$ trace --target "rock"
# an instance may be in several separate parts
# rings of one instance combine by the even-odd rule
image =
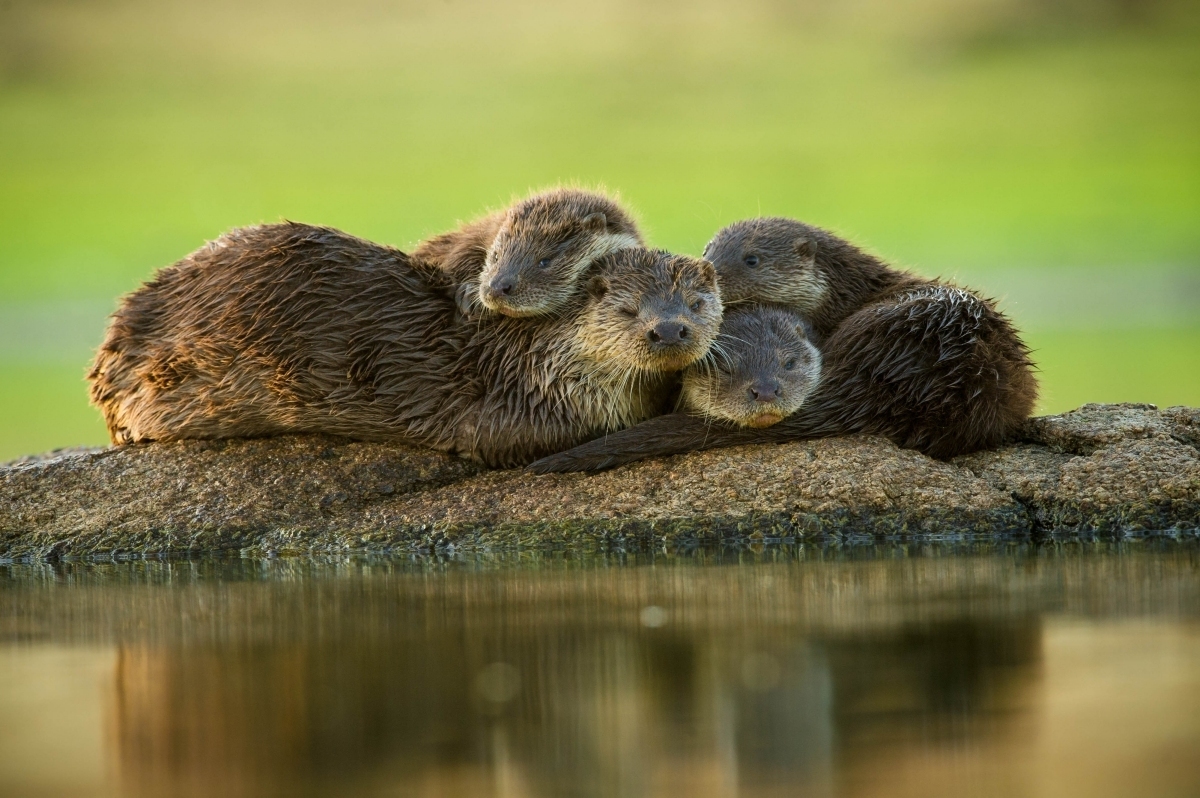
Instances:
[[[1022,440],[1045,445],[1055,450],[1078,454],[1090,454],[1098,449],[1121,441],[1133,439],[1172,439],[1194,446],[1200,446],[1200,409],[1184,407],[1171,407],[1161,412],[1152,404],[1121,404],[1113,405],[1087,404],[1067,414],[1030,419],[1021,436]]]
[[[957,539],[1001,536],[1200,535],[1200,410],[1178,407],[1160,411],[1149,405],[1087,405],[1064,415],[1032,419],[1012,446],[940,462],[870,435],[714,450],[630,465],[606,473],[538,476],[521,471],[487,471],[460,459],[416,448],[311,436],[139,445],[99,450],[65,450],[0,466],[0,558],[241,552],[254,555],[456,548],[601,546],[635,548],[684,544],[834,536],[868,541],[884,535],[912,539]]]

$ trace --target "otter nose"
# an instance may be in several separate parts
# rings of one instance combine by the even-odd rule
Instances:
[[[748,390],[749,397],[756,402],[765,404],[774,402],[779,398],[780,390],[780,386],[778,382],[773,380],[758,380]]]
[[[515,286],[515,282],[512,278],[506,277],[493,279],[488,285],[489,292],[494,296],[506,296],[512,293]]]
[[[676,322],[661,322],[647,332],[647,338],[653,347],[668,347],[682,344],[689,338],[690,332],[686,325]]]

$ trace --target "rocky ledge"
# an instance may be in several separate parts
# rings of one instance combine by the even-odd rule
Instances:
[[[1200,536],[1200,408],[1124,405],[1085,405],[1067,414],[1031,419],[1014,445],[940,462],[870,435],[725,449],[649,461],[594,475],[534,475],[520,471],[485,471],[463,460],[420,449],[312,436],[139,445],[99,450],[66,450],[0,466],[0,558],[235,553],[260,555],[365,551],[396,552],[456,548],[619,546],[624,548],[780,539],[905,537],[941,539],[986,536],[1078,537],[1164,534]]]

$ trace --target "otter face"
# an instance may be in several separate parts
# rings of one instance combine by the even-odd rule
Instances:
[[[753,306],[734,310],[726,315],[710,352],[704,359],[688,367],[684,373],[681,404],[693,413],[728,420],[741,426],[766,427],[776,423],[797,410],[816,387],[820,378],[821,360],[819,352],[810,340],[807,322],[797,315],[775,308]]]
[[[604,195],[576,190],[556,190],[535,195],[510,208],[487,255],[480,277],[479,297],[484,306],[493,311],[516,317],[552,314],[562,308],[577,290],[583,274],[592,263],[611,252],[642,245],[636,228],[622,209]]]
[[[610,255],[599,263],[587,283],[588,303],[582,314],[577,339],[583,354],[593,360],[612,363],[620,370],[659,372],[679,371],[704,356],[713,342],[721,322],[723,307],[714,269],[709,262],[659,251],[629,249]]]
[[[783,218],[760,218],[735,223],[720,230],[705,248],[704,257],[713,263],[718,273],[722,292],[728,305],[744,302],[762,302],[789,306],[804,314],[812,314],[823,302],[828,292],[827,280],[816,260],[822,233],[802,223]]]

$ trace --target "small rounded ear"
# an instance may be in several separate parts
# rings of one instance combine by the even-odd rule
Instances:
[[[814,348],[818,349],[822,343],[820,338],[810,320],[806,318],[801,318],[796,330],[801,333]]]
[[[582,221],[583,227],[588,230],[595,232],[599,232],[606,229],[607,222],[606,215],[601,212],[595,212],[584,217]]]
[[[817,253],[817,246],[815,242],[807,238],[799,238],[794,242],[794,247],[797,254],[804,258],[810,259],[814,258]]]
[[[703,280],[714,285],[717,281],[717,274],[714,265],[709,261],[701,258],[698,262],[700,267],[700,272]]]
[[[592,276],[588,281],[586,287],[589,294],[596,298],[602,298],[608,291],[610,286],[608,280],[602,275],[597,274]]]

